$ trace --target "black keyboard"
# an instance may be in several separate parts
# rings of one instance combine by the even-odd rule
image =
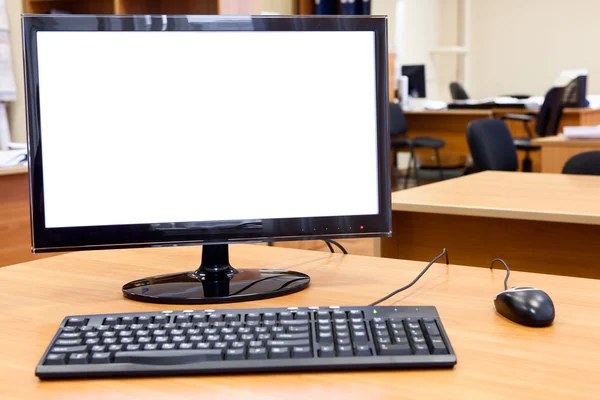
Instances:
[[[450,368],[456,364],[456,358],[436,309],[432,307],[410,307],[378,306],[374,307],[316,307],[165,311],[161,312],[71,316],[65,318],[36,369],[36,375],[42,379],[178,375],[188,374],[295,371],[386,368],[390,369],[413,368]]]

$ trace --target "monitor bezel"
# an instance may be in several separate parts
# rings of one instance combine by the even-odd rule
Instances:
[[[216,244],[245,242],[372,237],[391,237],[391,210],[388,119],[387,114],[389,96],[388,91],[387,18],[383,16],[350,17],[346,16],[244,16],[160,15],[39,15],[29,14],[22,17],[29,175],[29,187],[32,251],[39,252],[176,245]],[[375,40],[378,173],[379,189],[379,213],[372,215],[270,219],[247,221],[195,222],[46,228],[45,223],[42,159],[43,155],[38,94],[39,89],[36,33],[42,31],[158,31],[162,30],[189,31],[373,31]],[[332,170],[332,180],[336,176]]]

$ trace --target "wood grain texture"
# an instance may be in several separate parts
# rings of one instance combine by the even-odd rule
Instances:
[[[9,175],[8,174],[0,175],[0,267],[8,265],[52,256],[57,254],[51,254],[35,255],[31,253],[30,227],[30,221],[28,191],[28,176],[26,171]]]
[[[13,166],[9,167],[0,167],[0,176],[7,175],[27,174],[28,170],[28,169],[27,165],[20,164],[20,165]]]
[[[0,326],[0,395],[1,399],[156,399],[195,398],[207,392],[211,399],[304,399],[308,398],[389,399],[407,398],[482,399],[518,398],[523,399],[595,399],[600,388],[595,369],[600,353],[600,345],[596,337],[600,324],[599,281],[514,272],[511,277],[510,285],[536,285],[552,295],[557,311],[556,323],[550,328],[534,329],[516,325],[495,313],[492,298],[502,287],[503,271],[453,266],[436,265],[411,289],[386,303],[401,305],[433,305],[437,307],[458,358],[458,365],[453,370],[380,371],[224,376],[200,376],[169,378],[85,380],[40,382],[34,375],[35,366],[64,316],[78,314],[128,312],[162,310],[165,306],[134,302],[123,298],[119,289],[124,282],[148,275],[194,269],[200,261],[201,248],[182,247],[176,248],[81,252],[0,269],[0,308],[3,322]],[[232,307],[261,307],[325,305],[364,305],[410,281],[423,268],[424,263],[377,258],[335,255],[307,251],[240,245],[231,247],[231,263],[237,268],[287,268],[308,273],[313,278],[309,289],[286,297],[239,304]],[[191,306],[169,306],[168,309],[189,309]]]
[[[592,176],[488,171],[392,193],[392,210],[405,211],[512,219],[600,225],[600,177]]]
[[[393,237],[381,239],[381,257],[427,261],[439,254],[443,248],[447,248],[452,263],[488,268],[492,258],[499,257],[507,262],[512,270],[599,279],[597,240],[600,236],[600,225],[591,225],[469,216],[393,211]]]
[[[558,136],[535,139],[532,143],[541,147],[541,172],[546,173],[561,173],[566,162],[573,156],[584,152],[600,150],[600,140],[571,140],[567,139],[562,135],[556,135]]]

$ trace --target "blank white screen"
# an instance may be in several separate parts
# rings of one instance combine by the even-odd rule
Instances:
[[[201,221],[378,214],[378,196],[374,32],[37,32],[45,213],[46,228],[61,227]]]

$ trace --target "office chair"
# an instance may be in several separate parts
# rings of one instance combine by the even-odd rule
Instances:
[[[518,160],[517,153],[510,130],[504,121],[499,119],[482,119],[471,121],[467,127],[467,141],[475,166],[478,171],[494,170],[501,171],[517,171],[518,167]]]
[[[398,150],[402,148],[408,148],[410,152],[410,156],[407,170],[404,179],[404,188],[407,188],[409,178],[411,173],[411,169],[414,169],[415,178],[417,185],[420,185],[419,168],[414,151],[415,148],[426,148],[433,149],[435,152],[440,181],[444,179],[439,151],[439,149],[445,146],[445,141],[430,137],[419,137],[412,139],[407,138],[407,123],[402,109],[400,105],[395,103],[389,103],[389,126],[391,139],[390,146],[390,150]],[[396,157],[393,157],[393,165],[396,166]]]
[[[525,157],[522,163],[522,170],[528,172],[532,172],[532,163],[528,152],[540,150],[540,146],[535,146],[531,144],[531,140],[534,136],[529,127],[529,122],[536,120],[535,131],[540,137],[556,135],[562,115],[563,107],[563,98],[564,88],[555,87],[551,89],[547,92],[543,103],[538,113],[518,114],[507,114],[500,116],[504,120],[522,121],[528,136],[525,138],[514,138],[514,143],[517,149],[525,151]]]
[[[594,175],[600,175],[600,151],[589,151],[572,156],[565,164],[562,171],[563,174]]]
[[[456,82],[452,82],[449,86],[452,100],[468,100],[469,98],[468,94],[464,88],[460,83]]]

